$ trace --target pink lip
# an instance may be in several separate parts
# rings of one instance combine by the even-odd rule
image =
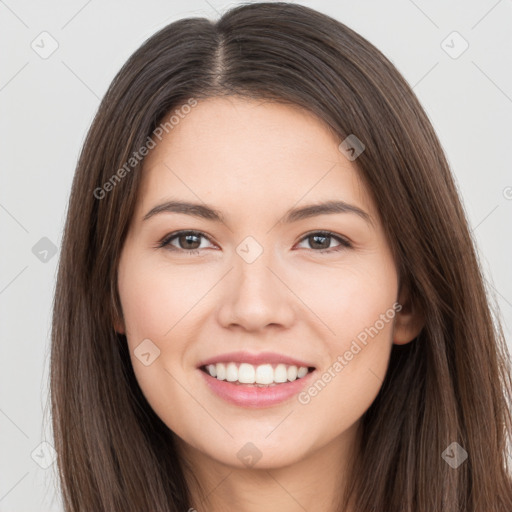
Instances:
[[[252,408],[263,408],[278,404],[287,400],[299,393],[312,379],[317,371],[312,371],[302,378],[289,382],[267,387],[259,387],[250,385],[238,384],[226,381],[222,381],[210,376],[207,372],[200,370],[206,383],[215,394],[228,402],[241,407]],[[301,366],[307,366],[306,364]]]
[[[262,352],[255,354],[244,351],[237,352],[234,352],[222,354],[208,359],[202,362],[198,366],[198,368],[211,364],[232,362],[239,363],[247,363],[255,365],[263,364],[267,363],[272,364],[277,364],[282,363],[288,365],[294,365],[298,367],[302,366],[308,368],[313,366],[313,365],[303,361],[280,354],[269,352]]]

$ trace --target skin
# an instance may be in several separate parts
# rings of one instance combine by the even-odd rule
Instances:
[[[199,511],[318,511],[333,510],[349,468],[348,457],[358,451],[357,432],[361,417],[376,398],[387,370],[392,343],[409,343],[419,332],[423,323],[404,306],[307,405],[299,403],[296,396],[284,403],[261,409],[242,408],[228,403],[210,391],[197,367],[206,358],[236,350],[273,351],[311,362],[320,375],[349,349],[354,339],[397,302],[406,306],[407,292],[398,288],[398,275],[379,215],[355,165],[337,149],[341,141],[322,121],[302,109],[274,103],[233,97],[202,100],[146,156],[137,206],[121,256],[118,271],[118,285],[123,317],[115,320],[116,331],[126,334],[136,378],[151,407],[175,434],[181,454],[189,460],[194,476],[208,495],[202,503],[195,482],[189,475],[194,507]],[[322,201],[341,199],[369,213],[372,225],[353,213],[325,214],[287,224],[280,222],[288,209]],[[142,220],[153,207],[171,198],[207,204],[224,214],[225,223],[167,211]],[[249,265],[235,249],[249,235],[263,248],[263,253]],[[160,355],[148,366],[143,365],[133,351],[147,338],[160,350]],[[169,247],[157,248],[161,239],[178,230],[197,230],[205,235],[188,242],[176,236]],[[249,441],[261,452],[261,459],[250,468],[236,454]],[[334,238],[317,242],[308,235],[326,229],[350,241],[353,247],[344,247]],[[186,249],[199,247],[197,254],[186,254]]]

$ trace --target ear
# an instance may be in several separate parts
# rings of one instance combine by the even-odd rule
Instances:
[[[402,307],[396,314],[393,333],[393,344],[402,345],[409,343],[418,336],[424,326],[425,322],[423,313],[411,300],[407,289],[403,287],[399,296],[398,302]]]
[[[122,315],[120,315],[116,312],[114,312],[113,315],[114,316],[113,320],[113,324],[115,331],[119,334],[125,334],[125,327],[123,319],[122,320]]]
[[[114,323],[114,328],[118,334],[125,334],[125,330],[124,325],[123,323],[117,320],[115,320]]]

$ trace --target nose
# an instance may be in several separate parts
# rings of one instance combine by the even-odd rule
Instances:
[[[224,327],[232,328],[236,326],[248,331],[260,331],[269,326],[288,328],[294,321],[297,304],[292,285],[287,282],[289,277],[283,267],[272,264],[270,251],[264,251],[259,258],[251,263],[246,262],[243,258],[236,256],[234,260],[234,267],[224,280],[221,302],[218,312],[218,321]]]

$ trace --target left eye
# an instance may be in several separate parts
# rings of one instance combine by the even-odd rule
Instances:
[[[302,240],[309,241],[309,245],[314,247],[316,244],[320,245],[319,250],[313,252],[332,252],[341,250],[347,248],[351,247],[351,243],[344,238],[334,234],[330,232],[325,232],[321,231],[307,234]],[[339,242],[338,246],[334,248],[329,248],[331,240],[335,240]]]
[[[166,247],[170,250],[177,251],[184,251],[188,253],[198,253],[201,246],[201,239],[210,240],[203,233],[192,231],[181,231],[172,234],[161,241],[158,247],[161,248]],[[301,239],[301,243],[304,241],[309,242],[310,246],[317,249],[313,252],[333,252],[345,249],[351,247],[351,243],[344,238],[333,233],[324,231],[319,231],[315,232],[310,232]],[[330,246],[333,239],[339,242],[339,245],[333,248]],[[178,240],[179,248],[172,244],[174,240]]]

